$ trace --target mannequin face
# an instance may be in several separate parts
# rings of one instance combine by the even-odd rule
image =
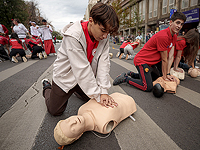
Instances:
[[[84,118],[82,116],[78,115],[76,116],[72,116],[64,120],[60,123],[60,127],[64,134],[66,136],[70,138],[74,138],[80,136],[80,134],[82,134],[84,132],[85,122]]]
[[[89,19],[89,26],[88,31],[90,35],[90,37],[91,37],[98,41],[102,40],[107,38],[108,33],[109,35],[109,31],[107,31],[103,25],[99,25],[97,22],[96,25],[91,17]]]

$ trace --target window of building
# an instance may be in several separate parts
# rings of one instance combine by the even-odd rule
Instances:
[[[132,5],[131,12],[131,17],[134,21],[132,22],[136,23],[136,14],[137,16],[136,9],[136,5],[134,5],[133,7]]]
[[[154,6],[153,17],[157,17],[157,10],[158,4],[158,0],[154,0]]]
[[[152,9],[153,1],[154,0],[149,0],[149,18],[152,18],[152,13],[153,7]]]
[[[142,18],[142,2],[140,2],[139,5],[139,17],[141,21]]]
[[[163,0],[163,3],[162,14],[166,14],[167,12],[167,4],[168,0]]]
[[[189,4],[189,0],[182,0],[181,8],[184,9],[184,8],[188,8]]]
[[[169,0],[169,13],[171,9],[174,9],[174,4],[175,0]]]
[[[143,0],[143,8],[142,13],[143,11],[142,15],[142,19],[145,20],[145,16],[146,4],[146,0]]]
[[[190,0],[190,6],[196,6],[198,4],[198,0]]]

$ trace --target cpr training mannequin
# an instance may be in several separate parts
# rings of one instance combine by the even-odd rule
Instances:
[[[104,134],[106,134],[110,132],[123,120],[128,117],[136,111],[136,106],[135,102],[132,97],[122,94],[118,93],[114,93],[110,95],[118,104],[119,105],[112,108],[112,107],[107,108],[99,104],[96,100],[92,99],[91,99],[86,103],[80,107],[78,111],[78,115],[74,116],[72,116],[64,120],[59,121],[56,126],[54,130],[54,137],[56,141],[59,145],[67,145],[72,143],[76,140],[81,137],[82,134],[86,131],[91,131],[91,130]]]
[[[173,76],[176,80],[177,81],[168,81],[164,80],[162,77],[160,77],[153,82],[153,86],[157,83],[158,83],[164,88],[164,92],[171,93],[176,93],[177,86],[180,84],[180,81],[177,77]]]
[[[174,68],[171,68],[170,70],[170,74],[176,77],[181,80],[184,80],[185,76],[185,72],[182,68],[178,68],[182,71],[181,72],[175,71]]]

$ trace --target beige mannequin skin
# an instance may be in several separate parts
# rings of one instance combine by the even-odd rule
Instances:
[[[113,108],[111,107],[108,108],[104,107],[92,99],[80,107],[78,111],[78,115],[76,116],[72,116],[64,120],[59,121],[57,125],[54,130],[54,137],[58,144],[63,145],[65,145],[70,144],[76,140],[86,131],[96,131],[103,134],[106,134],[110,132],[123,120],[128,117],[136,111],[136,106],[135,102],[132,97],[122,94],[118,93],[114,93],[110,95],[118,104],[118,106]],[[62,139],[67,138],[67,141]],[[68,141],[68,138],[73,141]]]
[[[172,75],[171,76],[177,80],[175,81],[167,81],[165,80],[161,77],[160,77],[153,82],[153,86],[157,83],[158,83],[164,88],[164,92],[171,93],[176,93],[177,86],[180,84],[180,80],[176,77]]]

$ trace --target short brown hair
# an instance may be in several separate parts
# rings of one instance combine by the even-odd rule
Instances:
[[[99,23],[97,24],[102,25],[106,28],[105,29],[109,31],[109,33],[116,32],[118,31],[119,25],[119,20],[117,15],[115,11],[112,6],[105,4],[101,3],[103,2],[98,2],[100,3],[95,4],[92,8],[90,12],[90,17],[92,17],[94,21],[94,23]]]
[[[171,15],[171,19],[173,22],[178,19],[183,20],[185,22],[186,21],[186,17],[184,13],[180,12],[174,12],[172,16]]]

